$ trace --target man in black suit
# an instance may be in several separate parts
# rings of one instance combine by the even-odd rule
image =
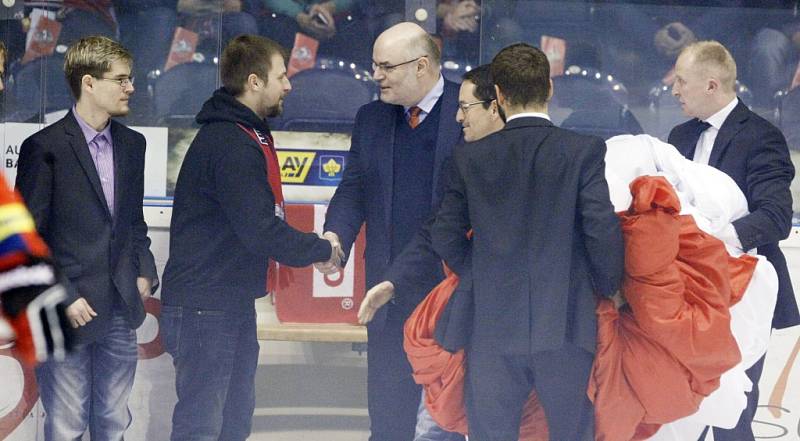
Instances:
[[[106,37],[85,37],[71,46],[66,55],[64,68],[67,81],[77,102],[63,119],[26,139],[20,150],[16,185],[32,213],[39,233],[52,250],[53,257],[72,286],[67,316],[76,330],[79,346],[62,362],[48,362],[37,368],[37,380],[47,416],[45,423],[45,440],[78,440],[89,425],[92,440],[121,440],[131,420],[127,405],[137,361],[136,329],[145,318],[143,301],[158,282],[143,212],[145,137],[110,118],[128,114],[128,101],[134,90],[131,75],[132,57],[124,47]]]
[[[324,234],[348,252],[362,225],[366,222],[366,287],[388,292],[395,300],[387,307],[380,308],[368,326],[368,401],[372,441],[408,441],[413,439],[421,390],[411,377],[411,368],[403,349],[403,324],[415,307],[444,276],[439,260],[428,242],[411,240],[438,205],[439,193],[435,191],[441,178],[440,169],[460,137],[460,126],[453,117],[457,111],[459,87],[441,76],[439,49],[428,34],[416,24],[401,23],[388,29],[376,39],[373,51],[374,77],[380,87],[380,100],[365,105],[358,112],[343,178],[328,206]],[[332,271],[336,268],[320,266],[322,271]],[[407,271],[406,267],[425,269]]]
[[[750,214],[734,222],[726,235],[740,244],[744,252],[755,248],[773,264],[778,275],[779,285],[778,298],[772,324],[773,328],[784,328],[800,324],[800,316],[784,256],[777,243],[788,236],[791,227],[792,201],[790,186],[794,173],[785,138],[777,128],[751,111],[737,98],[735,92],[736,64],[726,47],[715,41],[702,41],[689,46],[678,57],[675,68],[676,77],[672,92],[680,102],[685,114],[693,119],[673,128],[668,139],[686,158],[715,167],[732,177],[747,198]],[[743,413],[736,428],[730,430],[714,429],[714,439],[719,440],[754,440],[751,425],[758,401],[758,384],[764,361],[764,357],[746,371],[753,383],[753,390],[748,395],[748,407]]]
[[[604,164],[605,145],[601,139],[581,135],[554,127],[547,114],[547,103],[552,94],[548,60],[542,51],[521,42],[500,51],[490,65],[498,102],[508,118],[505,129],[453,151],[453,172],[431,231],[434,248],[461,278],[461,284],[470,283],[474,294],[474,317],[471,339],[467,347],[466,394],[470,441],[518,439],[522,410],[531,390],[535,389],[545,411],[552,440],[576,440],[591,435],[593,415],[586,391],[596,343],[595,305],[598,295],[612,296],[619,287],[623,272],[623,243],[619,222],[610,202]],[[465,235],[470,227],[475,231],[471,242]]]

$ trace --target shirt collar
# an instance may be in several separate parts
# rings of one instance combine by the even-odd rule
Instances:
[[[706,122],[719,131],[724,122],[728,117],[738,103],[738,98],[734,97],[732,101],[716,113],[707,119]]]
[[[84,136],[87,144],[94,140],[98,135],[104,135],[107,141],[111,142],[110,130],[111,124],[107,123],[104,129],[98,132],[85,121],[81,117],[77,112],[75,106],[72,107],[72,112],[79,125]]]
[[[524,113],[519,113],[511,116],[507,118],[506,122],[509,122],[515,119],[525,117],[534,117],[546,119],[546,120],[551,121],[549,115],[545,113],[537,112],[522,112]]]
[[[424,112],[429,115],[436,103],[444,92],[444,77],[440,74],[437,82],[434,86],[428,93],[416,106],[420,108]],[[405,110],[407,113],[410,107],[405,107]]]

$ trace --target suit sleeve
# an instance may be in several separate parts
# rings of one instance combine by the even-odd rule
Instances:
[[[55,159],[54,154],[43,146],[33,137],[29,137],[23,143],[20,149],[15,187],[22,197],[33,219],[38,233],[43,239],[48,235],[52,204],[53,168]],[[67,294],[67,304],[71,304],[80,297],[65,275],[60,273],[59,280],[61,284],[65,286]],[[55,262],[57,267],[64,265],[64,262]]]
[[[760,138],[761,147],[751,149],[747,160],[746,189],[750,214],[733,222],[735,228],[744,250],[748,250],[764,245],[777,243],[788,236],[791,229],[792,207],[792,198],[790,186],[795,170],[790,158],[785,138],[777,129],[772,128]]]
[[[134,201],[136,207],[135,218],[132,222],[132,235],[133,247],[138,267],[138,275],[152,280],[152,291],[155,292],[159,283],[154,257],[150,249],[151,241],[147,234],[148,228],[144,219],[142,202],[144,198],[144,169],[145,165],[144,154],[146,146],[146,141],[142,135],[137,134],[138,139],[136,145],[142,147],[136,151],[140,152],[136,157],[136,171],[134,179],[135,198]]]
[[[216,163],[214,173],[216,191],[220,198],[218,202],[238,237],[239,241],[247,247],[253,255],[266,255],[285,265],[300,267],[316,262],[327,261],[331,255],[331,248],[328,241],[320,238],[314,233],[307,233],[297,230],[275,215],[275,199],[268,185],[264,155],[255,147],[229,149]]]
[[[53,181],[53,165],[54,159],[53,154],[31,137],[25,140],[20,149],[15,187],[19,192],[33,217],[38,231],[42,236],[47,236],[50,216],[52,194],[51,190]]]
[[[441,205],[442,197],[433,197],[441,202],[434,208],[433,213],[414,236],[412,240],[394,260],[385,275],[385,279],[391,282],[395,288],[395,294],[397,301],[403,303],[406,299],[402,298],[403,293],[427,293],[441,281],[444,275],[441,269],[441,259],[434,249],[431,237],[431,231],[437,210]],[[437,187],[434,191],[438,195],[443,196],[448,186],[448,182],[453,173],[452,158],[448,156],[442,163],[439,174],[442,178],[438,180]]]
[[[324,230],[333,232],[338,235],[345,254],[349,253],[354,242],[366,217],[365,198],[365,184],[367,171],[363,166],[362,156],[365,142],[364,128],[370,123],[366,120],[363,107],[358,112],[346,165],[342,179],[328,205]]]
[[[619,289],[624,269],[624,246],[620,224],[609,197],[608,185],[605,178],[605,158],[606,147],[602,140],[597,139],[588,151],[582,165],[580,189],[578,195],[578,210],[591,270],[592,278],[596,292],[605,296],[611,296]]]
[[[469,217],[469,212],[465,182],[460,171],[459,162],[463,149],[456,149],[453,154],[453,162],[447,188],[444,193],[441,204],[431,227],[431,238],[434,250],[456,274],[461,275],[471,269],[471,242],[466,236],[471,224]]]

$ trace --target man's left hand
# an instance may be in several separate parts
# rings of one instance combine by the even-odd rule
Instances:
[[[365,325],[371,321],[378,309],[387,303],[394,295],[394,286],[392,282],[388,281],[383,281],[370,289],[366,294],[365,298],[360,307],[358,314],[359,323]]]

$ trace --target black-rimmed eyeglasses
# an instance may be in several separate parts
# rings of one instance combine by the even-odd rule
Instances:
[[[399,67],[419,60],[428,55],[423,55],[414,59],[392,65],[387,63],[380,63],[372,62],[372,68],[375,73],[379,70],[383,71],[385,73],[389,73]]]

